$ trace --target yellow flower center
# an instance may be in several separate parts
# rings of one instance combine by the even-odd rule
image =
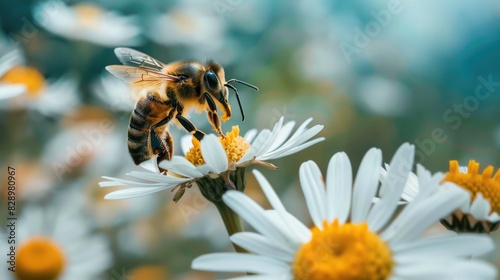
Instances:
[[[311,240],[300,248],[293,264],[293,271],[294,279],[306,280],[339,279],[343,280],[358,279],[388,279],[393,269],[394,263],[391,252],[387,244],[376,234],[370,231],[366,223],[356,224],[347,223],[340,226],[336,219],[333,223],[329,224],[325,221],[322,230],[316,227],[312,231],[312,236]]]
[[[500,214],[500,170],[498,170],[492,178],[494,168],[493,166],[489,166],[484,169],[482,173],[479,173],[479,163],[473,160],[470,160],[468,166],[467,173],[461,173],[459,170],[459,163],[455,160],[449,161],[450,170],[446,175],[444,181],[452,182],[471,192],[471,202],[475,199],[477,193],[481,193],[485,199],[489,201],[491,206],[491,213],[495,212]]]
[[[93,27],[97,25],[99,21],[100,17],[102,17],[103,13],[102,9],[95,5],[91,4],[80,4],[73,7],[75,12],[77,16],[77,21],[80,26],[85,27]]]
[[[65,266],[65,258],[61,248],[50,239],[45,237],[34,237],[23,243],[19,248],[17,252],[17,265],[15,273],[17,280],[55,280],[60,276]]]
[[[21,84],[26,86],[28,93],[31,97],[36,97],[41,92],[45,85],[45,80],[43,76],[37,69],[30,67],[21,66],[17,65],[12,68],[1,78],[1,82],[8,84]]]
[[[226,153],[229,162],[236,162],[240,160],[250,147],[250,144],[247,143],[244,138],[239,135],[239,126],[233,126],[231,132],[227,132],[223,140],[220,136],[219,139]],[[205,162],[202,156],[200,147],[200,143],[194,136],[192,141],[193,147],[187,152],[185,158],[196,166],[204,164]]]

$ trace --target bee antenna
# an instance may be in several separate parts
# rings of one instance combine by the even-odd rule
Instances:
[[[235,79],[231,79],[227,81],[226,84],[229,84],[233,82],[239,83],[254,89],[254,90],[259,91],[258,87],[255,86],[246,82],[239,80]]]
[[[243,122],[245,117],[242,105],[240,100],[239,95],[237,90],[234,86],[227,83],[223,85],[225,86],[232,89],[235,92],[238,103],[242,117],[242,120]]]

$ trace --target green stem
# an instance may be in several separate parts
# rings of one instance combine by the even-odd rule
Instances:
[[[224,202],[220,201],[221,202],[214,202],[215,207],[216,206],[223,221],[229,236],[239,232],[243,232],[244,230],[242,222],[240,216],[227,206]],[[236,251],[242,253],[247,253],[246,250],[234,244],[233,245]]]
[[[227,231],[230,236],[236,233],[245,231],[240,217],[224,203],[222,197],[225,192],[231,189],[235,189],[242,192],[244,191],[246,185],[245,176],[245,168],[236,168],[236,170],[225,173],[216,178],[212,178],[208,176],[202,178],[197,181],[201,194],[208,200],[214,204],[217,208],[223,221]],[[233,244],[234,247],[237,252],[248,252],[237,245]]]

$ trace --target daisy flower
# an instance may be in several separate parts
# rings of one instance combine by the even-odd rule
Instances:
[[[239,277],[234,279],[451,279],[455,277],[463,279],[496,279],[495,267],[481,260],[470,259],[471,255],[481,255],[493,249],[493,244],[489,236],[468,234],[458,235],[448,233],[429,237],[422,236],[424,230],[456,209],[469,198],[468,193],[450,183],[444,184],[442,191],[432,192],[438,186],[443,176],[431,174],[419,165],[417,172],[422,191],[393,219],[398,202],[413,164],[414,147],[403,143],[392,159],[385,184],[390,191],[386,192],[376,204],[371,203],[378,187],[382,158],[380,150],[373,148],[367,152],[362,161],[355,179],[353,181],[351,164],[346,154],[341,152],[334,155],[329,164],[325,181],[317,165],[311,161],[302,163],[299,174],[301,185],[314,226],[310,229],[286,211],[277,195],[261,173],[253,171],[274,210],[265,210],[240,191],[228,191],[223,196],[224,202],[252,226],[259,233],[241,232],[231,236],[232,242],[246,249],[250,253],[218,253],[201,256],[193,261],[192,268],[197,270],[252,273],[259,275]]]
[[[500,169],[494,174],[494,166],[489,166],[481,172],[479,170],[480,166],[478,162],[470,160],[468,166],[460,166],[457,160],[451,160],[449,163],[450,169],[443,178],[443,182],[452,182],[461,187],[470,193],[471,197],[463,206],[442,220],[441,222],[447,229],[459,232],[470,232],[489,233],[498,229],[500,224]],[[420,188],[419,184],[411,183],[405,187],[402,198],[410,202],[419,192]]]
[[[6,83],[0,79],[0,100],[13,98],[26,92],[26,87],[23,83],[18,84]],[[0,59],[0,77],[2,77],[10,70],[16,65],[20,63],[21,58],[18,50],[14,50],[4,55]]]
[[[69,7],[61,1],[48,1],[36,6],[35,11],[35,19],[40,26],[53,33],[67,38],[86,41],[99,45],[110,47],[121,45],[137,45],[140,41],[139,37],[140,33],[140,29],[136,26],[134,17],[127,16],[122,16],[113,11],[106,11],[94,4],[79,4]]]
[[[193,139],[193,146],[184,156],[173,156],[172,160],[160,162],[158,167],[154,158],[141,164],[148,172],[133,171],[126,174],[139,179],[146,180],[146,182],[138,182],[109,177],[102,177],[110,181],[99,182],[100,187],[119,186],[129,186],[130,188],[113,192],[107,195],[106,199],[124,199],[153,193],[164,190],[177,188],[178,191],[174,200],[180,199],[186,187],[190,187],[193,183],[211,185],[200,189],[209,200],[219,200],[224,189],[219,188],[221,181],[226,184],[222,188],[238,188],[243,191],[244,185],[244,168],[252,164],[259,164],[271,168],[277,168],[267,161],[287,156],[298,152],[323,140],[323,137],[311,139],[322,130],[323,125],[316,125],[311,128],[306,128],[313,118],[307,120],[290,136],[295,125],[293,121],[283,124],[283,117],[275,125],[273,130],[265,129],[255,136],[256,131],[250,130],[246,139],[239,135],[239,129],[236,125],[231,132],[227,133],[225,139],[221,139],[213,135],[206,135],[201,142]]]
[[[23,209],[22,214],[17,220],[13,221],[15,228],[10,228],[8,232],[0,232],[4,241],[15,232],[15,243],[1,242],[0,247],[3,256],[10,254],[15,254],[15,272],[9,271],[10,262],[2,261],[0,265],[0,278],[4,280],[57,279],[63,280],[96,279],[111,266],[112,261],[107,241],[103,236],[96,234],[91,234],[92,229],[88,220],[81,213],[81,196],[72,192],[70,196],[58,197],[50,206],[28,205]],[[15,249],[14,253],[12,253],[10,245]]]
[[[77,83],[73,78],[63,77],[57,80],[49,81],[45,80],[44,75],[35,68],[18,64],[23,59],[21,53],[17,50],[8,54],[2,59],[6,62],[0,65],[0,96],[3,95],[10,97],[17,97],[1,104],[0,109],[29,109],[40,113],[44,115],[56,115],[72,109],[80,103],[78,95],[78,87]],[[2,89],[5,89],[6,93],[2,95]],[[25,93],[23,96],[17,96],[21,93]],[[10,58],[4,60],[6,56]]]

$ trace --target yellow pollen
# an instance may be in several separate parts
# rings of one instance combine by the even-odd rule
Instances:
[[[45,85],[45,80],[43,76],[37,69],[30,67],[26,67],[17,65],[12,68],[2,77],[0,81],[7,84],[21,84],[26,86],[28,93],[31,97],[37,97],[40,92],[41,92]]]
[[[452,182],[469,191],[471,195],[471,202],[476,198],[477,193],[481,193],[485,199],[489,201],[491,206],[491,213],[495,212],[500,214],[500,169],[492,176],[494,172],[494,166],[489,166],[484,169],[482,173],[479,172],[479,163],[470,159],[467,170],[467,173],[461,173],[459,170],[459,164],[457,160],[452,160],[449,162],[450,170],[446,175],[444,181]]]
[[[55,280],[60,276],[65,266],[65,258],[63,253],[59,246],[50,239],[45,237],[34,237],[20,245],[17,254],[17,265],[15,273],[17,280]]]
[[[91,4],[80,4],[73,7],[75,12],[77,16],[77,21],[80,26],[85,27],[92,27],[97,26],[99,21],[100,17],[102,17],[103,13],[102,9],[95,5]]]
[[[250,144],[247,143],[244,138],[239,135],[239,126],[233,126],[231,132],[227,132],[224,139],[218,137],[226,153],[229,162],[236,162],[241,159],[250,147]],[[200,143],[194,136],[192,141],[193,147],[187,152],[185,158],[196,166],[204,164],[205,162],[202,156],[200,147]]]
[[[341,226],[336,219],[333,223],[329,224],[325,221],[323,224],[323,230],[316,227],[312,229],[312,237],[310,241],[302,246],[297,253],[293,266],[293,274],[295,280],[311,280],[334,279],[344,280],[361,279],[388,279],[393,270],[394,263],[390,249],[386,243],[376,234],[370,231],[366,223],[356,224],[347,223]]]

